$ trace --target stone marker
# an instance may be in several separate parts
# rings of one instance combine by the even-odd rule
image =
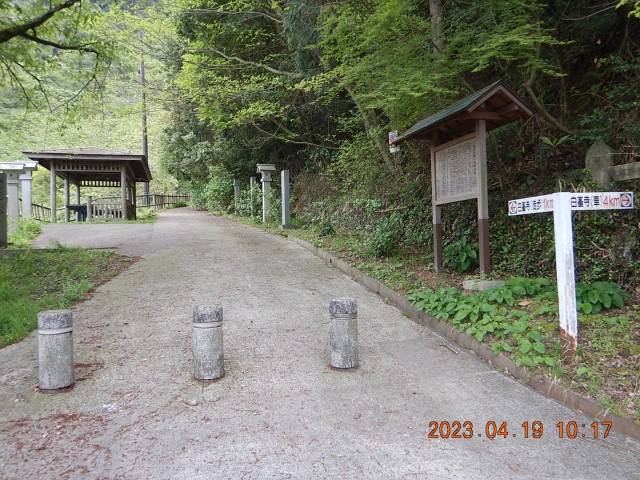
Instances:
[[[18,177],[21,182],[22,196],[22,217],[29,220],[32,216],[32,183],[33,177],[32,172],[38,168],[38,162],[34,161],[24,161],[23,164],[24,173]]]
[[[223,307],[216,305],[197,305],[193,311],[193,324],[194,328],[193,337],[193,344],[195,371],[194,375],[197,380],[211,380],[219,378],[224,375],[223,338],[222,330],[223,316]]]
[[[72,314],[71,310],[50,310],[38,313],[38,334],[39,370],[39,389],[44,390],[53,390],[68,387],[74,383],[73,359]]]
[[[254,216],[254,195],[255,177],[251,176],[253,177],[250,177],[250,193],[251,213],[251,218],[255,217]]]
[[[593,144],[588,150],[586,155],[585,166],[591,173],[592,179],[600,184],[601,186],[606,187],[610,185],[610,175],[608,170],[613,164],[613,157],[614,153],[613,149],[604,142],[600,140]]]
[[[269,192],[270,194],[270,186],[272,178],[272,174],[275,170],[275,164],[257,164],[257,173],[261,173],[262,177],[262,210],[263,222],[266,223],[271,220],[270,203]]]
[[[18,229],[20,218],[19,191],[19,177],[23,172],[22,165],[5,165],[4,168],[6,175],[7,203],[7,211],[9,219],[9,233],[15,233]],[[8,169],[8,167],[16,167],[12,169]]]
[[[618,181],[635,179],[640,177],[640,162],[634,162],[636,163],[631,163],[620,165],[610,167],[607,169],[609,174],[612,179]]]
[[[330,324],[331,322],[330,332],[331,366],[335,368],[339,368],[343,369],[356,367],[358,365],[357,316],[357,302],[353,299],[335,299],[329,301]]]
[[[505,280],[464,280],[463,283],[463,289],[471,291],[475,290],[478,291],[482,291],[498,286],[502,286],[505,284]]]
[[[87,196],[87,212],[86,221],[90,223],[93,219],[93,211],[92,196],[88,195],[90,196]],[[148,202],[148,198],[147,196],[147,200]]]
[[[290,194],[289,173],[288,169],[281,172],[281,191],[282,213],[281,225],[280,228],[285,229],[291,228],[290,217]]]
[[[241,183],[240,179],[236,178],[233,179],[234,195],[234,208],[236,215],[237,213],[237,207],[241,191]]]

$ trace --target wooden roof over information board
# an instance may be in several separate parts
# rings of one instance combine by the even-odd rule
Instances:
[[[486,119],[486,131],[490,130],[534,114],[535,110],[507,84],[502,79],[481,90],[418,122],[399,136],[393,144],[397,145],[409,139],[414,139],[430,140],[433,132],[437,129],[439,136],[439,143],[445,143],[471,133],[475,132],[475,120]]]
[[[145,154],[131,153],[127,151],[119,151],[92,147],[87,148],[61,149],[23,152],[28,158],[35,160],[46,169],[51,170],[51,164],[61,160],[70,161],[79,168],[74,168],[73,172],[69,172],[69,176],[73,176],[75,181],[88,181],[107,180],[120,181],[120,173],[115,170],[110,171],[99,167],[103,163],[125,164],[128,168],[136,182],[150,182],[152,177]]]

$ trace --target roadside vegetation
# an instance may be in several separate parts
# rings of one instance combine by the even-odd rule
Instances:
[[[577,297],[580,329],[578,350],[573,359],[562,359],[558,322],[557,288],[554,276],[530,278],[506,275],[506,285],[481,292],[470,292],[462,289],[462,281],[498,277],[478,275],[476,262],[467,262],[459,259],[469,256],[475,258],[473,247],[461,242],[449,251],[449,262],[443,273],[434,273],[431,253],[393,243],[393,254],[382,256],[375,254],[384,241],[371,243],[366,247],[367,241],[335,230],[322,223],[306,224],[298,219],[293,222],[300,228],[282,231],[277,220],[264,225],[259,216],[245,217],[228,214],[230,218],[266,229],[275,234],[302,238],[339,257],[407,298],[418,308],[487,344],[495,354],[507,355],[519,366],[549,378],[563,386],[595,401],[618,415],[631,418],[640,424],[640,296],[635,289],[632,296],[613,282],[577,282]]]
[[[133,259],[115,254],[114,252],[76,248],[68,248],[58,244],[49,249],[41,250],[28,250],[23,253],[8,255],[0,258],[0,348],[19,341],[33,331],[37,326],[37,313],[44,310],[69,308],[76,301],[83,300],[92,289],[108,280],[133,263]],[[9,240],[14,242],[14,247],[27,248],[41,230],[36,221],[21,221],[20,228]]]

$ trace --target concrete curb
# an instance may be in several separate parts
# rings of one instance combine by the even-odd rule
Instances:
[[[640,440],[640,426],[631,419],[621,417],[613,413],[591,400],[583,397],[555,383],[544,377],[532,373],[523,367],[519,367],[510,359],[501,355],[494,355],[491,348],[472,337],[456,329],[453,325],[443,322],[424,312],[418,310],[406,299],[389,288],[338,258],[306,241],[290,235],[289,239],[307,249],[328,263],[334,266],[358,283],[387,300],[418,323],[435,331],[464,348],[472,351],[481,358],[498,369],[509,374],[518,380],[548,397],[600,421],[610,421],[614,430],[633,438]]]

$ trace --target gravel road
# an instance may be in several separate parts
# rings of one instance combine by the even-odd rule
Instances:
[[[75,387],[52,395],[38,392],[37,333],[0,351],[0,477],[4,479],[48,478],[137,479],[390,478],[489,479],[640,479],[640,444],[615,432],[606,439],[592,437],[591,420],[527,388],[457,347],[445,348],[441,337],[410,320],[383,300],[288,239],[202,212],[182,208],[162,212],[156,224],[47,225],[37,244],[46,245],[54,238],[66,245],[116,248],[119,253],[143,257],[128,270],[98,289],[93,297],[74,308]],[[214,303],[224,307],[225,377],[213,382],[197,382],[193,377],[191,309],[196,305]],[[339,297],[357,298],[360,366],[356,370],[338,371],[330,369],[328,301]],[[576,439],[559,438],[557,423],[575,421],[580,429]],[[448,432],[444,421],[466,423],[457,433],[472,438],[429,438]],[[540,421],[544,429],[541,439],[532,438],[531,423]],[[507,435],[487,438],[493,428],[505,422]],[[529,425],[529,438],[524,438],[526,421]]]

